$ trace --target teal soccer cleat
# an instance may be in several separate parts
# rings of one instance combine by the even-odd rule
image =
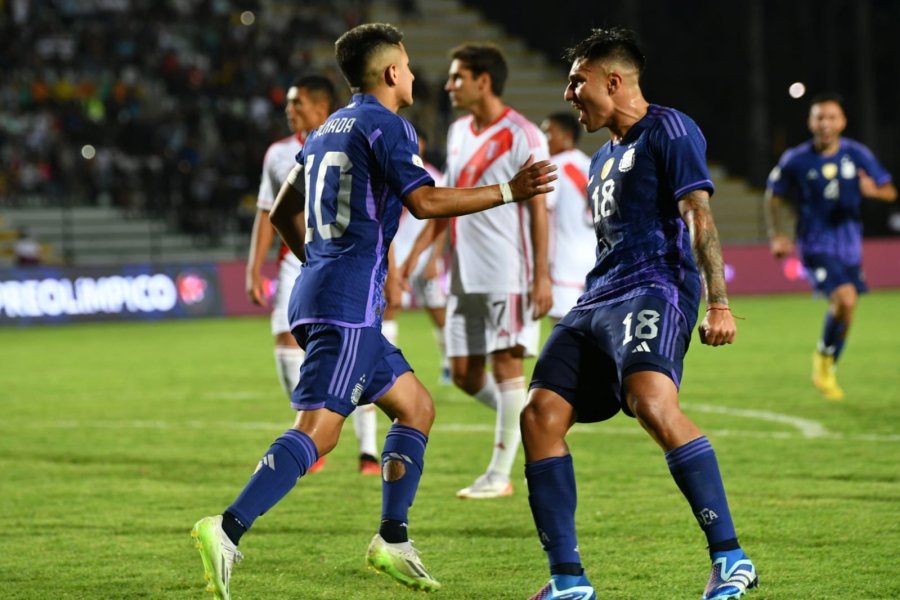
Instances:
[[[701,600],[735,600],[741,597],[749,590],[758,586],[758,577],[754,566],[742,549],[714,553],[710,577]]]
[[[594,589],[586,577],[583,574],[579,576],[567,575],[553,575],[548,583],[528,600],[596,600],[597,597]]]

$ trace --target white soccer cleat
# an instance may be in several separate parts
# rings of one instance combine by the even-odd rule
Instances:
[[[426,569],[411,542],[395,543],[397,544],[388,543],[377,533],[373,538],[368,548],[366,559],[368,566],[376,571],[386,573],[400,583],[410,588],[429,592],[439,590],[442,586]]]
[[[512,495],[513,491],[513,487],[508,477],[504,477],[498,474],[489,472],[477,478],[473,484],[458,491],[456,496],[461,499],[489,499],[503,497]]]
[[[243,556],[222,529],[222,515],[202,518],[194,526],[191,532],[191,536],[195,541],[195,547],[199,550],[204,568],[204,576],[207,582],[206,591],[213,593],[216,600],[231,600],[229,582],[232,570],[234,564],[241,561]]]

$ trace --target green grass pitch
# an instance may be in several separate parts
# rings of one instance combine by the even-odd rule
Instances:
[[[104,324],[0,330],[0,582],[4,599],[204,598],[201,564],[188,532],[197,518],[221,512],[243,486],[262,452],[290,423],[293,416],[276,382],[266,318]],[[681,402],[715,444],[741,541],[756,563],[762,585],[749,599],[871,599],[900,597],[900,319],[900,292],[874,292],[863,297],[838,376],[848,395],[842,403],[823,400],[809,383],[810,356],[822,322],[824,302],[803,296],[733,298],[734,311],[743,317],[735,346],[712,349],[695,339],[686,363]],[[546,563],[533,530],[519,459],[513,497],[490,501],[459,501],[453,494],[482,472],[490,456],[493,414],[450,387],[438,386],[437,352],[424,314],[412,312],[400,317],[400,345],[436,398],[437,418],[426,457],[426,469],[411,517],[410,532],[430,569],[444,585],[439,599],[525,599],[546,581]],[[579,482],[578,526],[584,563],[601,599],[699,599],[708,571],[705,541],[670,476],[660,452],[634,421],[620,414],[609,422],[577,427],[569,437]],[[307,477],[243,539],[244,562],[237,566],[231,585],[236,599],[403,599],[413,594],[364,568],[364,552],[377,526],[380,508],[380,481],[356,474],[355,439],[349,426],[323,473]],[[388,427],[386,417],[379,422],[380,437]]]

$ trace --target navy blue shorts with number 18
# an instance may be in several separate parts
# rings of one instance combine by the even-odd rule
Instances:
[[[622,383],[626,376],[637,371],[657,371],[670,377],[679,387],[682,374],[683,363],[697,315],[686,315],[677,307],[658,296],[642,295],[618,303],[585,310],[572,310],[554,327],[537,361],[530,387],[548,389],[560,395],[574,406],[578,422],[595,422],[609,419],[621,409],[629,416],[633,416],[625,404]]]

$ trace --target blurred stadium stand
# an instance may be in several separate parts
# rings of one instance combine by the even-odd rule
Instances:
[[[9,261],[8,241],[23,225],[44,245],[47,262],[73,264],[244,258],[262,160],[267,144],[287,134],[282,110],[286,89],[296,76],[308,71],[324,72],[347,94],[333,60],[333,41],[348,28],[367,20],[393,22],[404,31],[416,74],[416,104],[403,113],[430,135],[429,160],[441,165],[445,132],[454,115],[443,90],[450,48],[465,41],[493,41],[505,48],[512,69],[505,96],[508,103],[538,123],[548,113],[567,108],[562,98],[566,72],[558,51],[596,22],[594,16],[562,28],[550,20],[537,39],[519,21],[547,19],[546,10],[528,11],[529,1],[502,16],[506,1],[471,7],[455,0],[49,0],[0,0],[0,173],[0,266]],[[719,150],[715,169],[717,219],[724,242],[757,242],[763,235],[759,180],[729,177],[725,169],[740,173],[742,162]],[[582,146],[589,154],[604,140],[601,135],[584,136]],[[723,102],[730,103],[740,90],[717,89]],[[671,103],[693,114],[698,99],[691,97],[685,104]],[[623,8],[620,23],[642,12]]]

